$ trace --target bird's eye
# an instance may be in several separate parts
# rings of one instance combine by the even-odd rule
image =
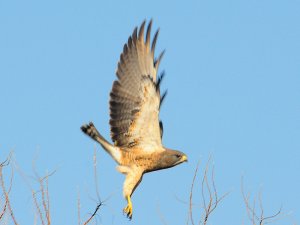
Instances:
[[[176,154],[176,157],[178,158],[182,157],[178,154]]]

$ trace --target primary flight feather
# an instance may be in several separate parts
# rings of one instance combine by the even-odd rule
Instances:
[[[151,44],[150,40],[152,21],[148,24],[145,37],[145,20],[139,28],[135,28],[124,47],[119,60],[116,73],[117,77],[113,84],[110,94],[110,118],[111,136],[113,145],[108,142],[97,130],[92,122],[81,127],[82,131],[99,143],[112,157],[118,163],[117,170],[126,176],[123,188],[123,194],[128,203],[124,210],[128,218],[132,219],[132,207],[131,196],[142,179],[143,174],[150,172],[175,166],[183,162],[187,161],[187,156],[182,152],[165,148],[162,144],[163,125],[159,118],[159,114],[160,106],[167,92],[160,94],[160,85],[164,74],[158,77],[157,73],[164,51],[154,60],[155,47],[159,31],[157,30]]]

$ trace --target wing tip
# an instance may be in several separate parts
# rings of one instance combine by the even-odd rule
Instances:
[[[165,48],[160,54],[156,60],[154,62],[154,66],[157,72],[158,69],[163,56],[164,56],[164,55],[166,51]]]
[[[159,27],[155,33],[152,43],[151,48],[152,57],[154,57],[155,48],[157,40],[160,30],[160,29]]]
[[[144,30],[146,22],[146,20],[144,20],[141,25],[139,29],[139,32],[138,37],[139,41],[144,42]]]
[[[146,46],[149,46],[150,48],[150,38],[152,26],[152,19],[151,19],[148,25],[146,33]]]

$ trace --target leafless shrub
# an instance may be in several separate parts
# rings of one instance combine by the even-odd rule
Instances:
[[[263,205],[262,201],[261,192],[259,193],[258,197],[254,197],[252,200],[252,204],[250,203],[251,199],[251,194],[249,193],[245,194],[243,178],[242,176],[241,183],[241,191],[245,205],[248,217],[251,222],[252,225],[262,225],[277,221],[288,215],[282,213],[282,207],[276,212],[274,214],[267,216],[265,214]]]
[[[189,205],[187,224],[195,225],[194,213],[200,218],[197,223],[200,225],[207,225],[209,219],[211,215],[215,210],[219,204],[229,193],[227,193],[219,197],[215,183],[214,166],[211,167],[211,157],[208,161],[206,164],[203,175],[199,182],[201,191],[201,211],[195,211],[194,196],[195,187],[197,184],[197,179],[200,162],[199,160],[195,170],[191,185],[189,197],[189,201],[184,203]],[[36,211],[34,225],[39,220],[42,225],[51,225],[49,187],[49,177],[53,175],[55,171],[48,173],[43,177],[38,174],[34,168],[35,179],[38,184],[37,190],[33,189],[25,176],[15,163],[15,166],[23,177],[30,188],[34,206]],[[251,198],[250,192],[246,194],[244,188],[243,179],[242,177],[241,186],[241,190],[244,202],[246,207],[247,215],[252,225],[264,225],[279,220],[288,215],[283,213],[281,207],[277,212],[272,215],[266,216],[265,213],[262,201],[261,192],[257,197]],[[11,168],[11,174],[9,180],[9,184],[7,189],[3,173],[3,169],[10,165],[11,159],[11,153],[7,160],[1,163],[0,164],[0,192],[1,196],[0,201],[0,224],[7,224],[6,219],[15,225],[19,224],[16,219],[11,206],[10,197],[9,198],[13,184],[14,170],[12,165]],[[93,212],[88,217],[85,221],[81,221],[81,215],[80,210],[81,206],[80,199],[80,195],[78,192],[78,199],[77,203],[78,213],[78,225],[88,225],[93,221],[106,200],[105,201],[101,201],[97,176],[97,163],[96,148],[93,157],[94,180],[98,202]],[[162,214],[159,216],[164,224],[167,224]]]
[[[31,192],[33,203],[36,213],[35,212],[34,224],[37,224],[38,220],[43,225],[51,225],[50,201],[49,192],[49,177],[53,175],[56,171],[49,173],[42,177],[38,174],[35,168],[35,159],[33,162],[33,167],[34,175],[33,179],[38,183],[38,188],[34,189],[31,184],[28,180],[29,176],[26,176],[14,160],[14,167],[11,166],[11,174],[9,186],[7,190],[5,183],[3,172],[3,167],[8,166],[11,161],[11,153],[9,158],[0,164],[0,194],[2,194],[4,200],[3,204],[0,198],[0,220],[1,224],[4,224],[3,220],[6,214],[8,213],[14,225],[19,225],[15,217],[10,203],[9,194],[11,190],[12,186],[14,173],[13,168],[15,167],[26,183],[29,187]],[[93,157],[94,177],[95,181],[96,193],[98,199],[98,203],[93,213],[83,222],[81,221],[80,210],[80,196],[78,192],[78,201],[77,205],[78,209],[78,224],[81,225],[81,224],[86,225],[90,223],[97,214],[99,210],[104,203],[104,201],[101,201],[99,192],[97,176],[97,166],[96,149]]]
[[[45,176],[41,177],[37,172],[35,168],[35,163],[36,159],[34,159],[32,165],[34,173],[34,177],[29,177],[34,179],[37,183],[38,184],[38,188],[37,189],[33,188],[31,182],[28,180],[29,176],[25,175],[21,168],[20,168],[15,160],[12,162],[14,162],[14,166],[25,182],[29,188],[32,196],[33,203],[35,210],[36,211],[34,215],[35,215],[34,219],[35,223],[36,224],[38,220],[40,221],[42,225],[50,225],[51,223],[50,205],[49,188],[49,177],[53,175],[56,171],[56,170],[50,173],[47,172]]]
[[[206,225],[210,216],[215,209],[216,209],[218,205],[229,193],[227,193],[219,197],[216,187],[215,182],[214,171],[214,167],[212,167],[210,176],[209,174],[210,168],[211,158],[209,158],[208,162],[207,162],[201,182],[201,189],[202,205],[203,211],[200,212],[201,218],[198,224]],[[200,161],[199,161],[196,167],[191,186],[190,194],[189,199],[189,210],[187,222],[187,224],[188,225],[190,221],[192,225],[195,225],[194,216],[193,217],[194,209],[193,198],[194,188],[198,171],[200,165]]]
[[[55,171],[43,177],[40,177],[36,172],[36,179],[39,185],[39,190],[35,191],[34,189],[31,189],[31,192],[35,207],[37,215],[43,225],[50,225],[51,223],[50,205],[49,190],[49,177],[54,174]]]

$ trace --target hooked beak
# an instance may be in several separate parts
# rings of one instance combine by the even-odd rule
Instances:
[[[183,162],[188,162],[188,159],[186,155],[183,155],[180,161]]]

